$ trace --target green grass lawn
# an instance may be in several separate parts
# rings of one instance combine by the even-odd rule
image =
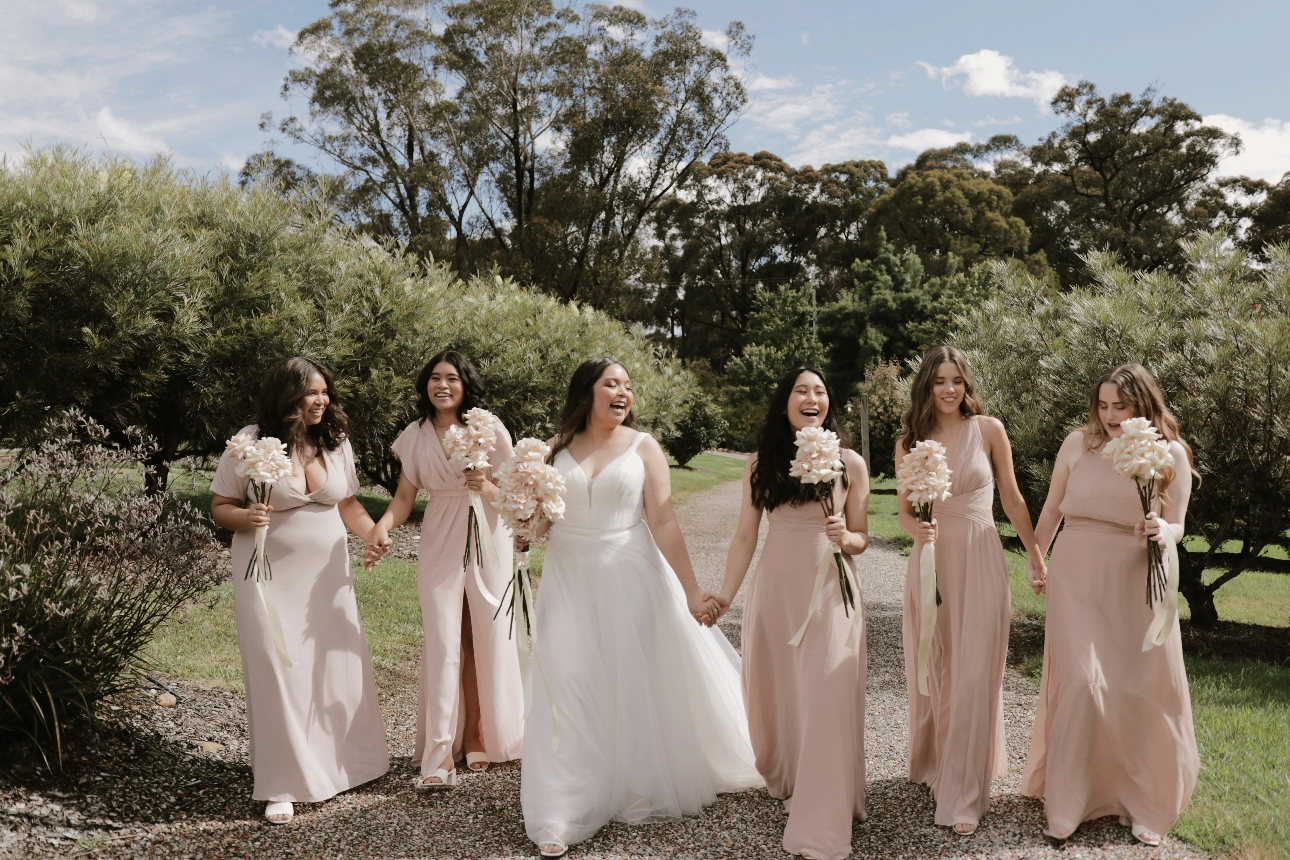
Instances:
[[[1290,669],[1255,663],[1187,659],[1187,666],[1202,768],[1199,782],[1190,804],[1174,828],[1174,835],[1215,854],[1253,858],[1290,857]]]

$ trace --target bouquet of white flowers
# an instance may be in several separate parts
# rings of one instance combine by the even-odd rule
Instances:
[[[492,504],[514,535],[526,541],[533,541],[538,524],[544,520],[552,524],[563,517],[566,485],[563,475],[545,460],[551,449],[546,443],[534,438],[525,438],[516,443],[514,458],[498,469],[495,476],[499,491],[498,498]],[[515,625],[519,620],[515,610],[518,600],[524,623],[522,633],[527,644],[532,633],[533,600],[530,580],[528,574],[529,555],[527,549],[517,554],[513,577],[509,586],[510,600],[507,611]]]
[[[527,542],[534,539],[540,521],[553,523],[564,517],[566,484],[563,474],[546,462],[551,447],[536,438],[524,438],[517,443],[513,459],[498,469],[496,476],[499,494],[493,506],[514,534]],[[531,666],[534,662],[546,690],[555,737],[558,744],[558,721],[555,701],[538,657],[533,632],[535,625],[535,606],[529,569],[528,546],[516,556],[512,579],[508,586],[510,597],[507,611],[515,631],[526,705],[532,702]],[[523,627],[518,623],[522,615]]]
[[[952,471],[948,467],[944,445],[934,440],[918,441],[902,458],[896,473],[897,491],[904,493],[914,507],[918,519],[922,522],[932,522],[934,504],[951,496]],[[936,582],[934,544],[923,544],[920,554],[920,633],[916,675],[920,694],[929,695],[928,681],[931,644],[936,625],[937,608],[941,601]]]
[[[1144,519],[1151,514],[1158,480],[1175,465],[1168,443],[1146,417],[1135,417],[1121,422],[1121,435],[1107,442],[1102,455],[1110,460],[1115,472],[1134,481],[1139,497]],[[1147,605],[1155,610],[1156,616],[1144,642],[1144,651],[1163,643],[1176,615],[1177,597],[1177,553],[1171,528],[1162,522],[1161,534],[1163,542],[1148,540]]]
[[[845,474],[841,456],[840,441],[836,433],[819,427],[805,427],[797,432],[795,442],[798,451],[790,464],[789,475],[815,487],[816,495],[826,516],[834,516],[833,482]],[[821,559],[806,620],[788,644],[796,646],[801,643],[830,568],[836,568],[846,616],[856,615],[846,647],[851,647],[857,638],[859,615],[856,598],[860,588],[852,581],[850,571],[844,562],[841,547],[831,541],[829,549]]]
[[[235,471],[238,475],[249,479],[249,489],[256,502],[268,505],[273,487],[277,482],[294,474],[294,465],[287,453],[285,444],[275,437],[253,438],[250,434],[241,433],[228,440],[225,454],[239,461]],[[279,615],[271,598],[263,589],[262,583],[272,578],[271,566],[266,553],[268,525],[256,527],[255,545],[244,574],[244,580],[254,577],[256,589],[266,613],[278,657],[284,666],[289,667],[293,665],[287,653]]]
[[[472,408],[464,414],[465,426],[453,424],[444,434],[442,440],[443,450],[450,460],[468,470],[483,470],[489,467],[489,453],[498,440],[494,425],[495,419],[490,411],[480,408]],[[463,555],[463,568],[473,569],[477,586],[483,596],[491,605],[498,606],[499,602],[493,597],[484,584],[480,571],[484,560],[495,565],[498,561],[482,506],[482,500],[477,493],[471,492],[468,516],[466,543]]]
[[[273,437],[255,439],[248,434],[238,434],[227,441],[226,455],[238,460],[236,471],[238,475],[249,479],[249,487],[256,502],[268,505],[274,484],[294,474],[294,466],[287,452],[285,444]],[[256,528],[256,550],[249,561],[244,575],[245,579],[269,580],[272,576],[271,567],[265,553],[268,526],[261,526]]]

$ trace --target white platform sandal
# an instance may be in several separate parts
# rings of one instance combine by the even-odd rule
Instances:
[[[542,857],[551,858],[555,858],[562,857],[567,851],[567,846],[562,843],[554,842],[548,842],[539,844],[539,852]]]
[[[440,768],[432,771],[428,774],[418,777],[415,782],[416,787],[426,789],[437,790],[457,787],[457,773],[455,768],[451,769]],[[439,780],[434,783],[430,780]]]
[[[273,825],[282,825],[290,822],[294,816],[294,810],[292,802],[269,802],[266,806],[265,815],[266,819]]]
[[[467,752],[465,758],[468,769],[474,772],[483,772],[487,770],[491,763],[486,753],[482,752]]]

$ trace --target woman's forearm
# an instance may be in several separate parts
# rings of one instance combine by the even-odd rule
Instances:
[[[736,535],[728,551],[721,592],[721,596],[732,601],[741,587],[746,575],[756,548],[756,539],[755,535],[750,541],[746,536]]]
[[[366,542],[371,543],[376,524],[361,503],[357,501],[356,497],[352,496],[339,503],[338,508],[342,521],[347,528],[358,537]]]
[[[678,523],[674,516],[668,518],[656,528],[650,523],[650,529],[655,542],[688,596],[700,590]]]
[[[1038,539],[1031,520],[1027,506],[1021,497],[1006,501],[1003,506],[1006,514],[1024,548],[1028,554],[1033,553],[1043,554],[1039,547]]]

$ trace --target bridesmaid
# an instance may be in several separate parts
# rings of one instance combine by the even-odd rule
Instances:
[[[258,423],[239,432],[283,440],[294,464],[296,474],[273,487],[269,505],[256,503],[248,494],[248,480],[236,474],[237,460],[222,456],[212,486],[212,516],[217,524],[234,532],[232,554],[236,628],[245,684],[255,799],[267,801],[266,818],[281,825],[293,817],[293,802],[318,802],[385,774],[389,767],[385,736],[368,646],[358,612],[345,528],[370,541],[375,525],[355,496],[359,485],[344,412],[340,408],[331,373],[308,358],[294,357],[277,364],[264,382],[258,402]],[[273,565],[272,579],[258,584],[242,577],[254,548],[256,527],[267,525],[267,555]],[[278,657],[265,606],[277,607],[290,668]]]
[[[965,355],[954,347],[938,346],[926,354],[911,386],[911,404],[904,416],[904,431],[894,452],[897,465],[918,441],[932,439],[944,444],[952,473],[951,498],[935,504],[932,523],[920,523],[905,493],[898,496],[900,527],[915,540],[907,571],[903,633],[909,708],[909,781],[929,785],[936,800],[935,825],[950,826],[960,835],[973,834],[990,806],[990,782],[1007,771],[1002,692],[1010,622],[1010,583],[1006,560],[992,514],[996,479],[1002,506],[1037,569],[1044,567],[1027,508],[1015,478],[1011,446],[1001,421],[985,415],[975,392],[976,381]],[[925,543],[935,543],[936,577],[940,598],[931,647],[927,696],[920,693],[916,674],[920,633],[920,554]]]
[[[1191,453],[1152,375],[1140,364],[1125,364],[1104,375],[1091,390],[1089,425],[1068,435],[1057,456],[1048,496],[1038,523],[1039,544],[1047,548],[1062,521],[1047,576],[1038,565],[1029,573],[1035,593],[1047,592],[1047,614],[1042,683],[1022,792],[1045,800],[1048,836],[1064,840],[1084,821],[1117,814],[1141,843],[1156,846],[1187,804],[1197,781],[1199,761],[1177,620],[1163,645],[1143,652],[1143,641],[1154,614],[1146,603],[1147,539],[1161,541],[1164,528],[1180,541],[1192,484]],[[1102,451],[1107,440],[1121,436],[1121,422],[1133,417],[1146,417],[1168,442],[1176,466],[1159,493],[1159,509],[1144,519],[1134,482],[1115,473]]]
[[[508,624],[493,620],[496,607],[488,602],[461,563],[468,529],[469,492],[480,493],[499,564],[482,569],[482,578],[493,598],[500,599],[511,572],[511,536],[490,504],[498,494],[487,473],[464,470],[445,456],[440,439],[451,426],[462,425],[468,409],[486,406],[486,392],[479,373],[467,357],[450,349],[431,358],[416,380],[419,418],[406,428],[391,447],[403,466],[396,495],[377,525],[377,540],[383,549],[389,546],[388,533],[407,519],[419,489],[430,494],[422,524],[418,562],[418,590],[424,626],[417,732],[414,755],[422,770],[417,786],[438,789],[457,785],[455,762],[463,757],[471,771],[484,771],[491,764],[521,757],[524,702],[515,642],[508,639]],[[488,458],[494,470],[512,458],[512,441],[501,421],[494,424],[498,439]]]
[[[743,477],[743,500],[737,529],[728,554],[720,600],[727,607],[739,590],[755,551],[762,514],[769,516],[769,532],[751,585],[742,626],[744,699],[757,766],[772,796],[782,800],[789,817],[782,841],[785,852],[826,860],[840,860],[851,853],[852,821],[866,819],[864,732],[866,646],[862,628],[851,648],[846,646],[853,626],[834,570],[816,601],[811,600],[817,565],[831,542],[841,545],[848,568],[855,569],[850,557],[864,552],[869,542],[867,516],[869,478],[866,463],[852,450],[841,451],[846,474],[833,482],[834,516],[826,517],[811,489],[788,473],[796,453],[795,432],[808,426],[838,431],[830,391],[820,371],[800,366],[780,379],[760,434],[757,454],[749,458]],[[798,646],[788,644],[809,616],[809,624]],[[858,591],[856,613],[864,609]]]

